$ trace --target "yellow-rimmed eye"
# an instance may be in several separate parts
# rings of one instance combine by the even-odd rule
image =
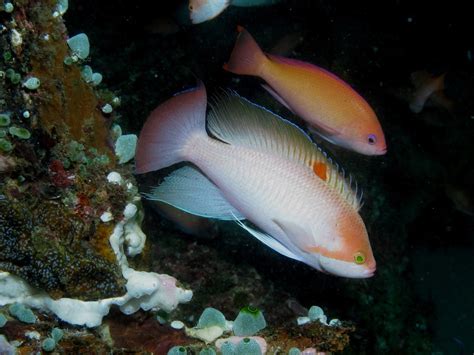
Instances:
[[[362,264],[364,263],[366,259],[364,253],[360,252],[358,252],[354,254],[354,262],[357,264]]]

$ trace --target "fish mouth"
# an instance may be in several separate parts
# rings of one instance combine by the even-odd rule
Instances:
[[[377,150],[375,154],[376,155],[383,155],[387,153],[387,148],[385,145],[384,147]]]
[[[374,276],[376,269],[375,265],[374,267],[368,268],[365,269],[362,273],[363,276],[360,278],[368,278]]]
[[[369,278],[373,276],[375,272],[376,268],[375,264],[370,266],[364,265],[357,265],[352,262],[343,261],[325,257],[321,255],[320,258],[320,264],[321,268],[324,272],[338,276],[350,278]]]

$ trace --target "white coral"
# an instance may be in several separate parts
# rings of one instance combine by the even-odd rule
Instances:
[[[135,255],[142,251],[146,238],[139,225],[139,220],[137,214],[138,209],[135,204],[131,203],[126,206],[123,215],[123,219],[117,223],[109,240],[122,271],[123,277],[127,280],[126,287],[127,293],[123,296],[104,299],[96,301],[82,301],[77,299],[63,298],[54,300],[44,291],[31,287],[22,279],[7,272],[0,272],[0,306],[17,302],[39,309],[52,312],[62,320],[72,324],[93,327],[100,325],[104,316],[108,314],[110,307],[115,304],[126,314],[134,313],[140,308],[146,311],[162,309],[169,312],[176,308],[179,303],[189,302],[192,297],[192,291],[183,289],[176,285],[176,279],[168,275],[151,272],[138,271],[129,267],[126,255],[124,251],[124,244],[128,242],[127,249],[128,255]]]

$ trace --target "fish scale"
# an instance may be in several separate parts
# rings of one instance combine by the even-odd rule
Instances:
[[[296,219],[298,224],[307,225],[316,222],[321,224],[319,228],[325,228],[327,224],[334,226],[337,222],[337,215],[343,212],[346,201],[331,190],[323,187],[324,183],[315,176],[309,168],[274,155],[253,151],[247,148],[227,145],[213,140],[194,141],[193,148],[189,153],[188,159],[201,169],[223,192],[229,202],[246,216],[252,222],[264,229],[271,228],[274,233],[282,234],[280,230],[271,220],[285,218]],[[315,244],[323,244],[324,240],[319,239],[325,235],[322,233],[314,239]],[[311,209],[304,208],[309,205]],[[282,211],[281,206],[285,207]]]

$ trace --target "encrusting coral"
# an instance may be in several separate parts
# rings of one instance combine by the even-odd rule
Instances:
[[[112,305],[117,305],[126,315],[141,309],[163,309],[171,312],[179,303],[189,301],[193,293],[179,287],[174,277],[133,269],[128,263],[145,268],[149,266],[145,245],[146,236],[140,229],[142,214],[140,200],[130,165],[119,165],[113,150],[114,137],[109,133],[115,113],[101,109],[105,106],[116,105],[115,95],[105,89],[98,89],[102,76],[98,73],[89,81],[83,79],[83,63],[89,53],[88,44],[78,53],[72,40],[67,43],[67,32],[62,18],[67,2],[52,0],[43,1],[19,0],[7,11],[1,12],[0,48],[2,55],[0,61],[0,305],[17,303],[51,312],[66,322],[97,327]],[[108,178],[112,170],[121,178],[118,182]]]

